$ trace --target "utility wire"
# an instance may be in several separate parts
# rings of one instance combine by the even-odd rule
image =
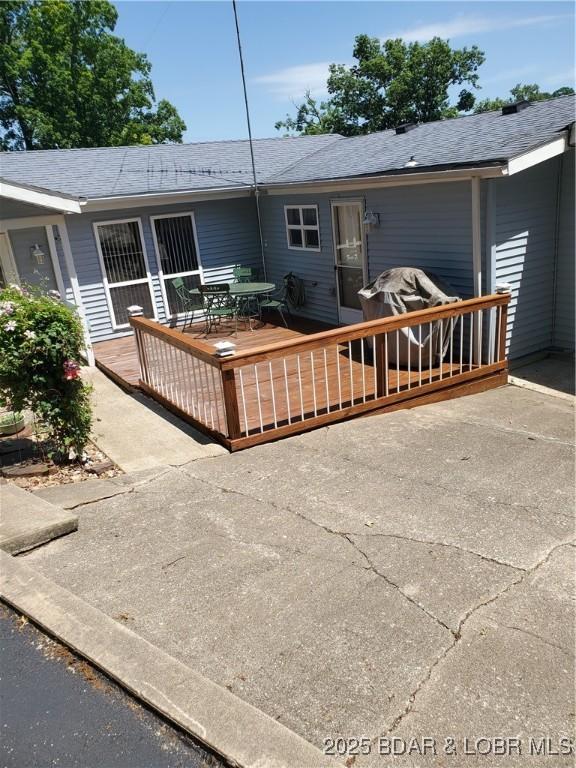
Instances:
[[[236,31],[237,41],[241,72],[246,115],[251,159],[252,169],[254,181],[256,209],[257,213],[258,227],[264,280],[267,279],[261,216],[259,197],[259,193],[256,170],[248,100],[242,48],[240,34],[238,17],[236,0],[232,0]]]

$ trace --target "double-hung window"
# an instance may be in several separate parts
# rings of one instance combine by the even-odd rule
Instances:
[[[153,235],[163,296],[168,316],[175,317],[186,311],[182,298],[182,287],[189,290],[195,288],[203,282],[193,213],[189,212],[175,215],[171,214],[151,217]],[[176,289],[180,284],[180,294]]]
[[[104,286],[108,300],[114,328],[123,328],[129,325],[128,307],[134,305],[142,306],[145,317],[156,317],[151,277],[143,237],[140,219],[128,219],[94,224],[95,236],[103,272]]]
[[[285,217],[288,249],[309,250],[320,251],[320,236],[319,231],[318,208],[316,205],[306,205],[304,206],[285,206]]]

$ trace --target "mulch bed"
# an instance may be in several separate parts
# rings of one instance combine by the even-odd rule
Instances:
[[[93,442],[87,445],[82,460],[77,459],[64,463],[56,464],[48,457],[49,447],[42,439],[41,435],[29,424],[20,432],[14,435],[0,437],[0,475],[7,481],[27,489],[81,482],[88,479],[113,477],[123,473],[104,453],[102,453]]]

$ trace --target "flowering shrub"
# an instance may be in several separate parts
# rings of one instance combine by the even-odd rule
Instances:
[[[87,442],[91,425],[91,414],[89,398],[90,388],[80,380],[79,358],[83,345],[83,335],[81,323],[77,316],[63,304],[51,297],[21,290],[17,287],[11,286],[0,291],[0,405],[7,406],[14,411],[31,409],[46,429],[48,441],[52,444],[55,458],[67,458],[71,449],[80,456]]]

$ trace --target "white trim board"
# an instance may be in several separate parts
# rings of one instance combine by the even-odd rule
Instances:
[[[4,197],[10,199],[38,206],[54,209],[60,212],[79,213],[82,211],[80,201],[61,196],[57,193],[34,189],[27,187],[4,181],[0,181],[0,197]]]
[[[559,155],[568,149],[568,145],[566,136],[561,136],[552,141],[517,156],[508,162],[508,175],[512,175]]]

